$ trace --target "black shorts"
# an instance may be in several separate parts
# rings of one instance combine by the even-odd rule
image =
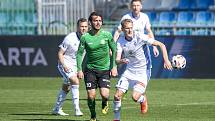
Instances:
[[[86,69],[85,74],[84,72],[84,77],[86,88],[87,90],[96,89],[99,87],[100,88],[110,88],[111,84],[110,86],[110,71],[108,70],[102,70]]]

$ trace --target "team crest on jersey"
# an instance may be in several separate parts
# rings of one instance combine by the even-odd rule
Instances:
[[[101,44],[105,44],[105,39],[102,39],[100,43]]]

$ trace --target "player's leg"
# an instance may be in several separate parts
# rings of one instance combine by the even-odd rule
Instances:
[[[109,100],[110,84],[110,72],[109,70],[107,71],[97,71],[97,77],[99,78],[98,85],[101,97],[102,97],[102,110],[101,110],[103,114],[107,114],[109,109],[108,100]]]
[[[136,102],[140,103],[141,107],[141,111],[142,113],[146,113],[148,109],[147,100],[146,96],[144,95],[145,93],[146,87],[144,83],[138,82],[134,85],[133,89],[132,98],[135,102]]]
[[[141,112],[142,113],[144,114],[147,113],[148,109],[148,103],[146,93],[146,88],[151,76],[151,69],[147,69],[147,71],[146,69],[143,75],[143,79],[142,77],[143,81],[142,81],[145,87],[145,89],[143,93],[144,99],[144,100],[141,104],[140,102]]]
[[[68,78],[69,74],[70,73],[66,73],[63,68],[62,65],[58,65],[58,69],[62,76],[64,80],[62,87],[62,88],[59,93],[57,97],[56,103],[52,113],[58,115],[69,115],[65,113],[64,113],[62,109],[62,106],[66,98],[68,91],[69,93],[70,87],[70,82]]]
[[[119,80],[116,86],[117,89],[115,94],[114,97],[113,105],[114,115],[114,121],[119,121],[120,119],[121,102],[123,95],[127,92],[129,85],[128,79],[122,76]]]
[[[88,106],[91,114],[91,118],[90,120],[94,121],[94,120],[96,121],[96,112],[95,108],[96,102],[95,100],[96,96],[96,90],[97,86],[96,81],[96,76],[94,71],[92,70],[88,70],[88,68],[84,74],[85,78],[84,77],[87,92],[88,98],[87,103],[88,101]]]
[[[75,116],[82,116],[83,114],[80,109],[79,102],[79,78],[78,80],[77,76],[72,76],[71,78],[70,76],[71,91],[72,96],[72,100],[75,110]]]
[[[56,103],[52,113],[56,115],[60,115],[65,116],[70,114],[68,114],[64,113],[62,109],[62,106],[66,98],[67,94],[69,91],[70,86],[67,84],[63,84],[62,88],[59,93],[57,97]]]

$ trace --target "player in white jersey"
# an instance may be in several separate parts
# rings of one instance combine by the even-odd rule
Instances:
[[[59,46],[58,57],[58,69],[62,76],[64,80],[62,87],[57,98],[57,100],[54,108],[52,113],[56,115],[64,115],[62,116],[69,115],[69,114],[63,112],[62,107],[64,101],[65,101],[67,93],[71,90],[72,97],[72,101],[74,105],[75,111],[75,116],[82,116],[83,114],[80,109],[79,104],[79,80],[77,77],[77,72],[76,55],[80,41],[80,37],[86,32],[88,31],[88,23],[87,19],[82,18],[78,20],[77,25],[77,32],[73,32],[66,36],[63,41]]]
[[[132,99],[136,102],[140,103],[141,105],[145,106],[145,103],[144,105],[146,99],[144,95],[147,85],[151,75],[151,70],[150,55],[149,49],[147,45],[158,46],[159,46],[162,52],[163,57],[164,61],[164,68],[169,69],[167,70],[172,70],[172,66],[171,63],[168,58],[168,54],[165,45],[162,43],[141,33],[136,33],[133,29],[133,23],[131,19],[125,19],[121,22],[122,26],[122,31],[124,32],[124,36],[121,36],[117,42],[117,52],[116,61],[118,64],[123,63],[127,63],[127,65],[126,69],[120,78],[116,86],[117,90],[114,96],[114,107],[113,105],[114,113],[114,121],[119,121],[120,119],[121,100],[124,93],[130,88],[132,89]],[[122,53],[124,53],[124,58],[121,58]]]
[[[131,0],[130,4],[131,12],[128,13],[124,15],[121,19],[121,21],[125,19],[131,19],[133,22],[133,28],[136,33],[145,33],[145,29],[146,31],[146,32],[149,37],[154,39],[154,37],[153,33],[151,29],[151,25],[148,17],[146,13],[141,12],[142,8],[142,1],[140,0]],[[119,37],[122,30],[121,29],[121,24],[119,24],[117,29],[114,34],[114,40],[117,41]],[[123,73],[126,67],[126,64],[122,64],[118,66],[118,73],[120,77],[122,73]],[[159,52],[156,46],[153,46],[153,52],[155,57],[158,57],[159,53]],[[146,113],[145,111],[141,113]]]

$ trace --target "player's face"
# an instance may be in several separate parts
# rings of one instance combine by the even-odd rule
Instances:
[[[102,25],[102,18],[99,16],[92,16],[92,20],[91,24],[92,28],[96,30],[100,30]]]
[[[82,35],[88,31],[88,22],[81,22],[79,25],[78,31],[79,31],[81,35]]]
[[[133,37],[133,23],[128,22],[126,23],[125,24],[125,25],[122,29],[124,33],[126,38],[128,39]]]
[[[142,6],[141,2],[137,1],[135,3],[134,1],[131,5],[131,8],[134,14],[138,15],[140,12],[142,8]]]

